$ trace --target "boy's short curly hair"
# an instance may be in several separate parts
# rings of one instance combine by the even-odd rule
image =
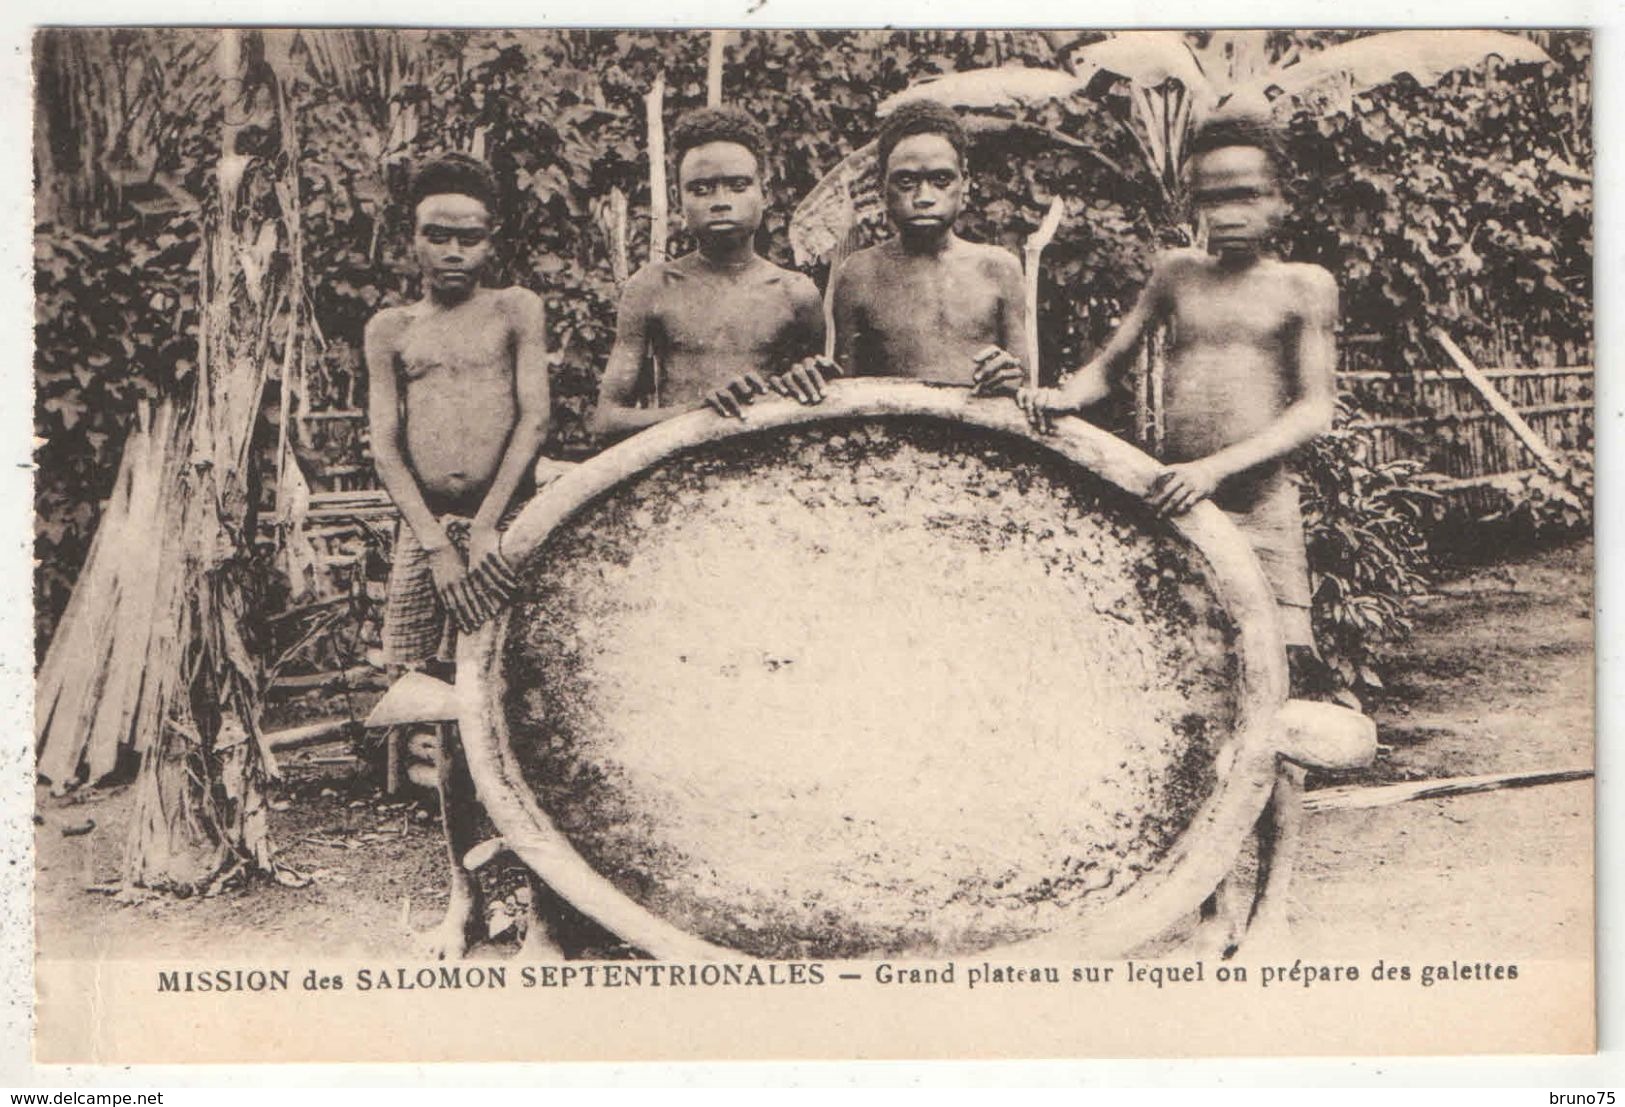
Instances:
[[[761,125],[740,109],[731,107],[708,107],[689,111],[679,118],[670,136],[673,165],[680,169],[684,155],[692,149],[712,142],[727,142],[742,146],[752,154],[760,171],[765,166],[766,134]]]
[[[935,101],[922,99],[908,102],[896,108],[884,122],[879,132],[877,154],[880,174],[884,178],[891,155],[897,144],[905,138],[923,134],[939,135],[948,141],[956,151],[961,167],[965,163],[968,144],[967,133],[956,111]]]
[[[1291,171],[1280,130],[1268,115],[1244,109],[1220,109],[1199,122],[1194,129],[1187,148],[1188,156],[1192,159],[1202,154],[1229,147],[1246,147],[1260,150],[1266,155],[1278,184],[1285,185]]]
[[[452,153],[436,157],[421,165],[413,175],[408,192],[408,201],[412,212],[427,196],[455,194],[468,196],[481,202],[494,217],[497,209],[498,189],[494,173],[485,163],[468,155]]]

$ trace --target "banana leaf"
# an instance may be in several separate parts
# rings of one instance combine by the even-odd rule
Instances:
[[[1312,53],[1228,90],[1235,97],[1296,95],[1326,80],[1345,82],[1350,93],[1366,92],[1407,74],[1424,86],[1434,84],[1453,71],[1482,64],[1495,57],[1508,64],[1549,64],[1552,60],[1539,45],[1520,35],[1488,30],[1408,30],[1372,34]]]
[[[963,71],[926,79],[882,101],[877,110],[878,116],[885,117],[903,104],[923,100],[933,100],[953,107],[975,111],[1064,99],[1082,90],[1087,82],[1063,70],[1013,65],[1001,67]]]

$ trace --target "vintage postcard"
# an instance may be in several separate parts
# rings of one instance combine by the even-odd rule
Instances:
[[[43,1063],[1029,1058],[1585,1053],[1595,1048],[1592,34],[1583,30],[744,30],[95,27],[34,32],[34,1057]]]

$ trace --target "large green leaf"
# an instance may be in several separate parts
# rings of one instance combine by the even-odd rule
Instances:
[[[1075,51],[1069,57],[1076,73],[1055,69],[1013,65],[952,73],[929,78],[881,102],[876,113],[883,117],[904,103],[928,98],[960,109],[981,110],[1066,99],[1083,90],[1097,73],[1106,72],[1149,88],[1161,87],[1173,79],[1200,98],[1214,95],[1211,84],[1180,32],[1165,31],[1121,32],[1111,38]]]
[[[1087,82],[1063,70],[1022,66],[1004,66],[963,71],[926,79],[882,101],[876,113],[883,117],[905,103],[929,99],[957,108],[975,110],[1037,103],[1068,98],[1082,89]]]
[[[1431,31],[1407,30],[1372,34],[1307,55],[1230,90],[1238,98],[1272,94],[1296,94],[1328,80],[1347,82],[1347,91],[1354,94],[1385,84],[1406,73],[1423,85],[1433,84],[1454,70],[1480,65],[1494,57],[1511,64],[1550,63],[1552,58],[1534,42],[1522,36],[1494,31]]]
[[[1071,57],[1072,64],[1087,78],[1097,71],[1103,71],[1123,78],[1143,87],[1157,88],[1172,80],[1179,81],[1192,96],[1202,99],[1212,95],[1212,86],[1180,32],[1166,31],[1119,32],[1111,38],[1074,52]]]

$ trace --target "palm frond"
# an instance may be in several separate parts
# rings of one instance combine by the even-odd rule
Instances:
[[[398,98],[405,87],[419,80],[429,50],[429,36],[423,31],[383,28],[323,29],[319,28],[288,32],[266,32],[268,59],[284,67],[281,76],[286,84],[301,71],[318,84],[336,88],[358,105],[387,137],[399,116]],[[285,40],[276,44],[277,60],[269,58],[275,37]]]
[[[877,144],[872,141],[850,154],[821,179],[796,207],[789,224],[789,238],[798,264],[809,264],[830,258],[865,214],[860,208],[871,195],[878,203]]]

